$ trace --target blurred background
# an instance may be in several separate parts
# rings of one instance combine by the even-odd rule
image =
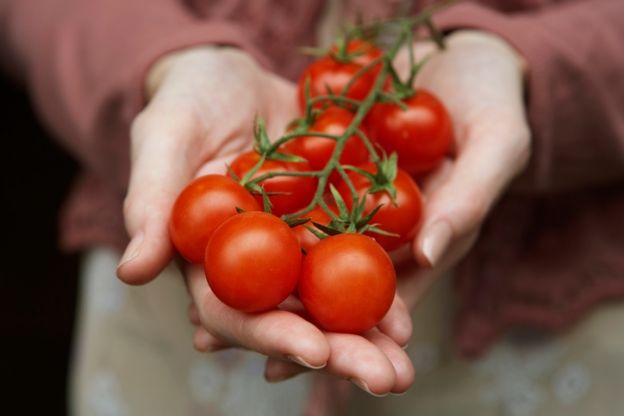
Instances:
[[[0,79],[0,102],[3,118],[1,131],[5,144],[1,152],[2,209],[2,268],[0,314],[2,354],[0,373],[4,375],[8,388],[2,393],[4,414],[34,415],[41,411],[48,415],[66,415],[66,387],[77,291],[78,256],[59,253],[57,246],[57,226],[58,210],[68,191],[77,166],[70,156],[48,137],[39,123],[25,94],[7,81]]]

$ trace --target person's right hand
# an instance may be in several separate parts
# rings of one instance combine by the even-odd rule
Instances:
[[[230,48],[198,47],[167,55],[154,65],[147,76],[147,94],[150,102],[135,119],[131,129],[131,173],[128,191],[124,203],[124,214],[126,227],[131,239],[117,270],[119,278],[128,284],[143,284],[156,277],[171,260],[174,252],[168,233],[168,224],[171,207],[181,189],[194,178],[209,172],[224,173],[227,160],[252,144],[254,118],[259,115],[265,119],[270,134],[279,134],[289,119],[295,116],[296,103],[291,84],[263,70],[246,53]]]
[[[172,54],[164,58],[153,67],[147,78],[149,103],[133,123],[131,134],[131,177],[124,208],[126,224],[131,240],[118,268],[118,276],[129,284],[141,284],[151,281],[172,260],[174,251],[168,234],[168,224],[171,207],[181,189],[192,179],[205,173],[224,173],[226,162],[251,145],[254,120],[258,114],[264,118],[271,137],[280,136],[289,121],[297,115],[296,89],[292,84],[262,69],[244,52],[230,48],[199,47]],[[324,371],[353,381],[374,394],[405,391],[413,381],[413,368],[401,346],[406,344],[411,334],[411,322],[404,303],[397,297],[390,312],[381,324],[367,336],[324,333],[293,311],[277,310],[251,315],[231,309],[217,299],[208,286],[202,269],[196,266],[186,267],[187,284],[197,312],[199,329],[194,343],[205,350],[211,350],[211,343],[218,347],[235,346],[257,351],[270,357],[267,369],[267,378],[274,380],[291,376],[305,368],[325,367]]]

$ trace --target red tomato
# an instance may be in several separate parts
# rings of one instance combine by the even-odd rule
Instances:
[[[408,108],[405,112],[395,103],[379,103],[373,106],[365,120],[365,125],[370,138],[382,146],[387,153],[397,152],[399,159],[399,166],[412,174],[423,174],[435,168],[449,151],[453,138],[453,130],[451,118],[443,104],[432,94],[424,90],[419,90],[410,98],[404,101]]]
[[[302,136],[294,139],[285,145],[285,151],[302,157],[308,161],[312,169],[317,170],[323,169],[328,162],[335,148],[335,140],[328,138],[313,136]],[[352,122],[354,115],[349,111],[339,107],[329,107],[316,118],[313,124],[309,127],[309,131],[334,135],[339,136],[343,134]],[[339,160],[341,164],[346,164],[355,165],[363,163],[368,160],[368,153],[367,149],[360,138],[355,134],[348,138]],[[337,175],[333,175],[333,181],[337,180]],[[360,125],[360,130],[366,133]]]
[[[303,261],[298,289],[299,296],[306,310],[317,324],[323,329],[335,332],[360,333],[373,327],[385,316],[395,296],[396,276],[392,262],[385,250],[369,237],[358,234],[340,234],[323,239],[308,252]]]
[[[318,237],[309,231],[306,226],[314,228],[313,222],[325,225],[329,224],[331,220],[322,208],[318,207],[301,217],[311,219],[308,223],[297,226],[293,228],[302,249],[307,253],[315,245],[320,241]]]
[[[349,40],[346,49],[347,54],[352,58],[351,62],[364,66],[381,56],[383,52],[378,47],[367,41],[358,38]],[[338,47],[335,45],[330,48],[330,54],[334,56],[339,53]],[[381,68],[381,62],[378,66],[376,65],[373,69],[378,72]]]
[[[207,175],[198,178],[187,185],[178,196],[173,206],[169,226],[170,238],[177,251],[188,261],[194,263],[203,263],[205,247],[214,230],[228,218],[237,214],[236,207],[249,211],[260,210],[255,198],[243,187],[231,178],[221,175]]]
[[[306,206],[312,199],[317,187],[317,180],[315,177],[291,176],[279,176],[259,182],[267,193],[277,193],[274,195],[268,195],[272,205],[272,213],[278,216],[285,214],[294,212]],[[270,172],[290,172],[311,171],[310,165],[306,162],[295,163],[271,160],[266,160],[258,171],[253,177],[257,177]],[[259,154],[253,151],[240,154],[232,163],[230,167],[235,174],[242,178],[247,172],[253,168],[260,158]],[[255,195],[259,205],[263,206],[262,195]]]
[[[378,204],[382,206],[370,222],[385,231],[398,234],[398,237],[386,236],[375,233],[366,233],[377,241],[382,247],[388,251],[396,249],[413,239],[420,223],[422,215],[422,200],[420,190],[412,178],[400,168],[393,183],[396,190],[396,206],[392,203],[390,195],[384,191],[368,194],[366,200],[365,213],[370,213]],[[360,199],[371,186],[369,179],[364,176],[351,171],[349,175]],[[353,206],[352,195],[346,183],[342,182],[337,188],[349,209]],[[373,174],[377,171],[374,163],[368,163],[359,167]]]
[[[296,287],[300,272],[302,256],[297,238],[287,224],[274,215],[263,212],[245,212],[229,219],[216,229],[206,248],[204,267],[207,280],[215,295],[224,303],[233,308],[246,312],[258,312],[274,308],[284,300]]]
[[[351,40],[347,47],[347,53],[356,55],[348,62],[340,62],[334,55],[337,51],[336,47],[333,47],[330,54],[319,59],[310,64],[302,74],[298,82],[298,93],[300,109],[305,110],[305,90],[306,80],[309,80],[310,90],[310,97],[322,95],[328,95],[328,89],[335,95],[340,95],[343,89],[361,68],[382,54],[380,50],[370,43],[359,40]],[[346,97],[358,100],[364,99],[370,91],[382,66],[377,64],[354,81],[346,93]],[[323,104],[319,103],[314,107],[319,107]]]

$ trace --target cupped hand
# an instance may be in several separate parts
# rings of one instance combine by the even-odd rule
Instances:
[[[413,253],[420,265],[434,270],[422,270],[417,274],[421,277],[408,284],[419,286],[411,294],[407,291],[403,292],[410,299],[407,303],[412,305],[428,284],[445,269],[449,268],[466,254],[476,239],[480,228],[494,204],[526,166],[530,155],[530,133],[523,100],[524,62],[511,46],[499,37],[477,31],[457,31],[448,36],[445,50],[437,51],[431,44],[416,44],[414,48],[416,56],[428,56],[428,60],[416,78],[416,87],[426,89],[437,95],[447,107],[453,120],[455,139],[453,154],[425,180],[423,191],[425,203],[423,225],[413,244]],[[398,68],[407,69],[408,55],[405,51],[397,57]]]
[[[271,137],[277,137],[291,119],[297,115],[295,86],[262,69],[246,53],[230,48],[199,47],[168,55],[153,66],[147,78],[149,103],[133,123],[131,134],[131,178],[124,208],[126,224],[131,240],[118,268],[118,276],[129,284],[143,284],[154,278],[172,260],[174,252],[168,234],[168,222],[171,207],[181,189],[193,178],[205,173],[224,173],[226,162],[251,145],[254,120],[258,114],[264,118]],[[319,369],[353,381],[374,394],[404,391],[413,381],[413,368],[401,347],[411,336],[411,325],[407,309],[398,297],[387,316],[378,328],[363,336],[325,333],[298,315],[297,305],[254,315],[246,314],[227,307],[218,300],[207,285],[203,270],[196,266],[188,266],[185,273],[189,290],[193,301],[194,321],[199,326],[194,340],[196,348],[207,351],[232,346],[254,350],[268,356],[267,379],[284,379],[306,369]]]
[[[199,47],[168,55],[154,65],[147,76],[149,103],[134,120],[131,131],[131,172],[128,192],[124,202],[124,214],[127,230],[131,239],[118,268],[118,276],[128,284],[141,284],[150,281],[172,260],[173,250],[168,233],[168,224],[171,207],[181,189],[193,178],[208,172],[224,172],[226,160],[252,144],[254,118],[258,115],[264,117],[270,132],[277,135],[293,114],[296,104],[292,85],[287,82],[263,70],[246,53],[230,48]]]
[[[319,370],[350,381],[373,395],[384,395],[390,393],[402,393],[410,387],[414,379],[414,369],[403,347],[410,338],[412,326],[407,307],[397,295],[387,315],[377,327],[361,335],[334,333],[322,331],[304,318],[305,313],[301,304],[296,298],[290,297],[276,310],[250,315],[232,309],[224,305],[215,297],[207,283],[202,270],[194,267],[187,274],[193,302],[189,311],[189,318],[196,327],[194,346],[199,351],[210,352],[232,347],[251,349],[268,356],[265,371],[265,379],[274,382],[283,381],[308,370]]]

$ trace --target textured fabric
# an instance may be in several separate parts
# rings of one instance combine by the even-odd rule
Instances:
[[[624,2],[616,0],[563,2],[522,12],[508,1],[507,6],[517,12],[503,15],[474,4],[462,4],[440,15],[438,23],[445,28],[482,28],[505,37],[528,61],[527,106],[533,137],[533,157],[528,170],[493,212],[486,224],[476,247],[459,268],[457,286],[460,300],[457,317],[457,342],[465,355],[478,355],[497,336],[509,327],[528,326],[560,331],[575,322],[599,301],[624,297],[624,110]],[[550,2],[537,1],[543,6]]]
[[[98,248],[90,250],[83,260],[79,309],[71,376],[70,403],[72,415],[81,416],[246,416],[285,416],[301,414],[309,396],[310,376],[302,376],[288,383],[270,384],[263,380],[265,358],[257,353],[236,349],[210,354],[199,353],[192,348],[193,328],[185,314],[190,300],[181,275],[174,267],[167,268],[156,281],[144,287],[131,287],[120,282],[113,274],[120,255],[110,249]],[[324,400],[324,406],[331,403]]]
[[[416,382],[405,395],[397,396],[391,395],[379,400],[354,389],[347,412],[348,416],[372,415],[395,416],[420,415],[461,416],[620,416],[624,407],[621,384],[624,367],[624,334],[617,330],[624,319],[624,304],[619,303],[596,308],[578,325],[566,333],[554,336],[534,331],[514,331],[501,338],[478,359],[467,361],[458,356],[452,342],[453,336],[449,326],[453,319],[455,297],[452,293],[452,284],[448,278],[438,282],[412,314],[415,334],[407,349],[416,370]]]
[[[534,141],[531,166],[492,214],[476,247],[458,271],[459,308],[458,321],[459,346],[466,354],[477,355],[500,333],[512,325],[531,325],[554,329],[568,326],[598,301],[624,295],[624,218],[621,214],[624,203],[624,50],[624,3],[620,0],[493,0],[456,5],[440,13],[436,19],[443,29],[478,28],[498,33],[516,47],[528,62],[527,105]],[[87,177],[78,181],[63,218],[64,246],[70,250],[104,242],[122,248],[126,242],[121,219],[121,204],[128,176],[128,125],[142,105],[143,76],[152,62],[168,51],[202,43],[231,44],[249,51],[265,66],[292,78],[307,61],[295,52],[294,46],[311,44],[324,2],[218,0],[214,1],[149,0],[59,0],[42,2],[31,0],[1,0],[0,5],[3,38],[1,47],[31,92],[36,106],[48,125],[85,166]],[[403,10],[409,2],[344,0],[343,14],[347,17],[382,17]],[[414,9],[430,2],[414,1]]]
[[[189,299],[179,274],[171,267],[148,287],[130,287],[116,280],[112,272],[119,256],[108,248],[90,250],[83,263],[76,343],[72,371],[71,414],[95,416],[168,416],[172,415],[283,416],[301,415],[312,416],[352,415],[357,416],[451,415],[482,416],[584,416],[588,415],[619,416],[624,405],[620,382],[624,373],[624,333],[616,330],[624,318],[624,303],[598,308],[577,327],[562,336],[553,337],[533,332],[517,332],[504,337],[479,359],[467,363],[458,356],[451,342],[454,301],[450,276],[441,278],[412,313],[415,337],[406,348],[417,372],[415,385],[404,395],[375,398],[361,392],[346,381],[333,379],[329,384],[317,384],[306,374],[284,383],[268,384],[262,378],[264,358],[258,354],[237,350],[208,354],[196,353],[187,341],[193,334],[185,313]],[[350,397],[346,406],[341,403]]]

